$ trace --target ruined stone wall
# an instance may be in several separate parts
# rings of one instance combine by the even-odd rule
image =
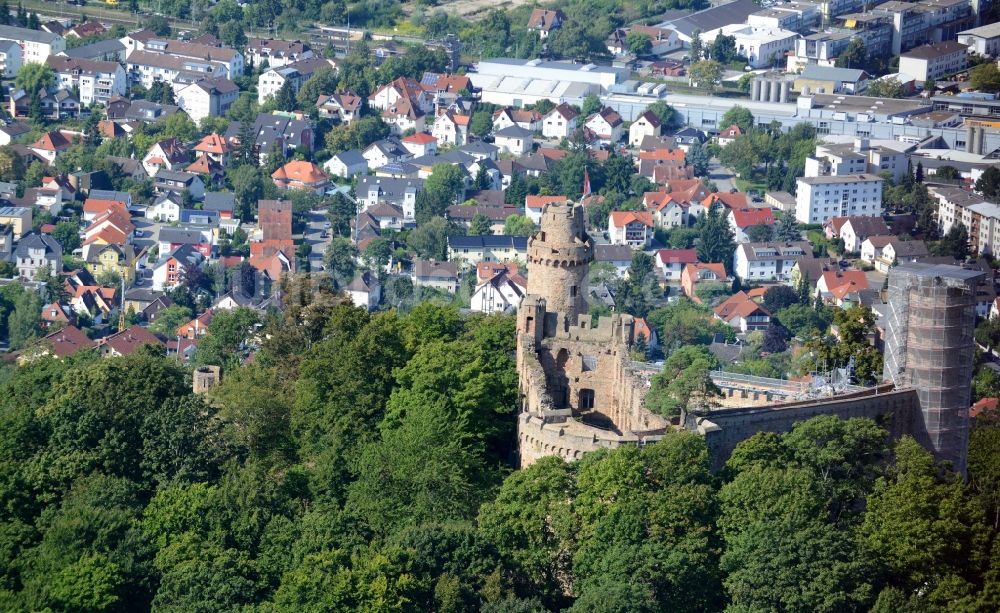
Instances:
[[[872,390],[842,396],[763,407],[755,407],[692,412],[687,417],[685,429],[704,435],[708,447],[713,470],[721,468],[729,458],[738,443],[759,432],[789,432],[796,423],[821,415],[834,415],[842,419],[861,417],[875,420],[895,438],[914,433],[914,415],[920,412],[916,393],[913,389],[891,390],[891,386],[879,388],[879,394]]]

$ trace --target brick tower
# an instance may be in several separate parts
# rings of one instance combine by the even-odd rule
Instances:
[[[544,298],[547,311],[565,314],[567,322],[571,325],[577,324],[578,316],[587,312],[586,293],[586,276],[594,253],[592,241],[585,231],[583,208],[570,202],[559,204],[548,204],[543,212],[539,232],[529,239],[527,251],[528,277],[528,294]]]

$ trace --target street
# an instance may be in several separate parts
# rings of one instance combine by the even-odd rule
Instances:
[[[724,193],[736,188],[733,178],[735,176],[732,170],[721,165],[718,159],[713,157],[710,161],[708,172],[708,179],[716,184],[718,191]]]
[[[313,210],[308,213],[308,222],[303,238],[306,243],[311,245],[311,250],[309,258],[310,269],[313,271],[318,271],[323,269],[323,258],[331,240],[329,233],[325,239],[321,236],[327,228],[328,221],[325,210]]]

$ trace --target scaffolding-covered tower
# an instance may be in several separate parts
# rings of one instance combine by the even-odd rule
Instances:
[[[894,383],[897,388],[910,387],[916,391],[920,409],[913,417],[912,431],[915,437],[924,447],[933,451],[938,459],[950,461],[955,469],[965,475],[967,456],[971,383],[973,375],[976,287],[984,273],[955,266],[908,263],[892,268],[889,277],[889,291],[884,358],[884,378]]]

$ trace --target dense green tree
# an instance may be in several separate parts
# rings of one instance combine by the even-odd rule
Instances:
[[[728,127],[734,125],[739,126],[744,133],[748,132],[755,126],[755,120],[750,110],[745,107],[739,105],[735,105],[724,113],[719,123],[720,127]]]
[[[481,213],[477,213],[472,219],[470,223],[469,234],[474,235],[488,235],[492,234],[491,223],[487,217]]]
[[[685,156],[687,163],[691,165],[695,176],[700,177],[704,177],[708,174],[710,162],[710,157],[700,142],[696,142],[690,146]]]
[[[711,92],[719,85],[724,74],[724,67],[719,62],[709,59],[699,61],[691,65],[688,70],[688,75],[690,80],[695,86]]]
[[[992,200],[1000,197],[1000,168],[991,166],[984,170],[984,171],[975,184],[975,190],[982,194],[986,198]]]
[[[346,286],[354,277],[358,254],[357,249],[349,239],[337,236],[331,241],[324,256],[324,264],[328,273],[338,286]]]
[[[59,243],[62,247],[64,253],[71,253],[80,246],[80,227],[78,223],[71,220],[58,222],[51,234]]]
[[[447,254],[447,237],[455,231],[443,217],[434,217],[411,231],[407,238],[407,245],[421,258],[445,261]]]
[[[465,187],[462,172],[459,166],[446,163],[434,164],[431,175],[426,179],[423,190],[417,194],[416,205],[416,216],[418,224],[424,223],[435,217],[443,216],[448,206],[461,202],[465,191]]]
[[[972,88],[986,92],[996,92],[1000,91],[1000,70],[996,63],[988,62],[983,64],[976,66],[969,71],[969,83]]]
[[[696,246],[699,261],[709,263],[724,263],[728,273],[732,275],[732,255],[735,249],[735,243],[733,233],[725,217],[713,207],[699,218],[696,226],[699,236]]]
[[[504,234],[510,236],[531,236],[535,231],[534,223],[526,217],[521,215],[511,215],[506,219],[504,229]]]
[[[34,62],[27,62],[18,70],[15,79],[15,86],[20,89],[30,94],[35,94],[39,89],[52,87],[55,83],[56,79],[53,71],[48,65]]]

